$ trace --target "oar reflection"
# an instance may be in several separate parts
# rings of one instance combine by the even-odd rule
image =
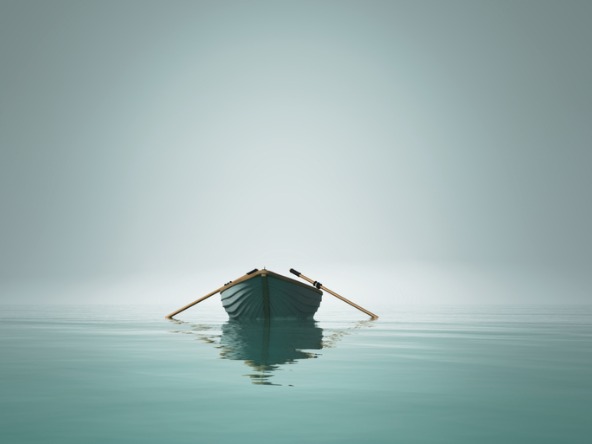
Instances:
[[[221,359],[242,360],[254,371],[248,375],[254,384],[275,385],[271,380],[272,376],[284,365],[294,364],[300,360],[320,357],[320,349],[334,347],[339,340],[353,330],[369,324],[370,321],[359,322],[349,328],[323,330],[314,320],[251,320],[247,321],[229,320],[221,325],[192,325],[192,333],[196,334],[200,340],[219,347]],[[181,321],[173,321],[179,324],[186,324]],[[189,333],[185,330],[178,333]]]

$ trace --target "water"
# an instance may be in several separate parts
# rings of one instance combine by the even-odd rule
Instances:
[[[366,321],[349,310],[321,309],[316,323],[237,324],[226,321],[223,310],[217,306],[186,314],[185,321],[167,321],[162,318],[172,307],[70,306],[25,307],[3,305],[0,317],[0,442],[5,443],[318,443],[588,443],[592,432],[592,306],[400,307],[381,311],[379,321]]]

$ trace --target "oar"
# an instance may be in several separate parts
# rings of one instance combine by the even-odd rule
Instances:
[[[307,281],[317,288],[317,289],[321,289],[329,293],[361,311],[370,316],[372,320],[378,319],[377,315],[367,310],[351,301],[323,286],[320,282],[314,281],[301,273],[293,269],[290,269],[290,272],[303,279]]]
[[[169,314],[164,318],[168,319],[172,319],[176,315],[197,304],[222,291],[231,284],[235,284],[245,279],[250,275],[258,271],[258,269],[254,269],[239,278],[234,280],[227,283],[221,287],[194,301],[181,308],[176,311]]]

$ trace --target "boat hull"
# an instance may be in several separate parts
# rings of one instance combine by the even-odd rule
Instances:
[[[224,289],[221,293],[222,304],[231,319],[311,319],[319,307],[322,297],[322,292],[314,287],[266,270],[256,272],[248,279],[239,282]]]

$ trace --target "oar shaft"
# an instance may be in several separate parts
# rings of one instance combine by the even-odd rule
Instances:
[[[221,287],[194,301],[188,304],[174,312],[173,312],[168,315],[164,317],[167,319],[172,319],[176,315],[201,302],[218,293],[222,291],[227,287],[232,284],[236,284],[246,279],[250,278],[250,276],[258,271],[258,269],[254,269],[249,272],[235,280],[229,282]]]
[[[321,288],[325,291],[329,293],[361,311],[368,315],[369,316],[373,319],[378,319],[377,315],[364,308],[340,295],[321,285]]]
[[[176,315],[201,302],[216,294],[222,290],[225,286],[222,286],[216,290],[190,303],[181,308],[174,312],[169,314],[164,318],[168,319],[171,319]]]
[[[312,279],[293,269],[290,269],[290,272],[298,276],[307,281],[317,288],[321,289],[331,294],[341,300],[363,312],[372,318],[373,320],[378,319],[377,315],[364,308],[353,302],[338,294],[327,288],[319,282]]]

